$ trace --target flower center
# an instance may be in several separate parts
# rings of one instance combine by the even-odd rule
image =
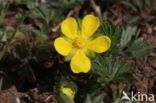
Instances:
[[[85,39],[81,37],[78,37],[74,40],[73,45],[74,47],[80,49],[84,48],[86,45],[86,40]]]

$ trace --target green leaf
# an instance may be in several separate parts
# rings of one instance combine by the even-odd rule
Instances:
[[[60,10],[55,9],[51,8],[46,4],[43,4],[41,5],[37,8],[31,13],[32,17],[34,17],[34,19],[36,19],[44,25],[40,28],[43,33],[45,34],[49,34],[50,30],[50,27],[55,20],[55,22],[63,18],[65,16],[62,15],[62,11]]]
[[[4,2],[0,2],[0,25],[2,25],[4,21],[5,15],[6,12],[8,8],[8,4],[7,4]]]
[[[48,24],[50,24],[51,21],[57,21],[57,20],[62,18],[64,16],[60,15],[63,13],[59,10],[58,10],[51,8],[44,4],[41,5],[33,11],[31,15],[36,18],[43,22],[43,21],[47,23]],[[58,17],[60,18],[57,18]]]
[[[60,4],[63,4],[61,5],[67,8],[81,7],[85,0],[59,0]]]
[[[22,19],[23,17],[23,15],[19,13],[15,15],[16,19]]]
[[[37,1],[36,3],[37,0],[15,0],[16,4],[21,4],[26,5],[28,9],[32,9],[37,5]]]
[[[133,3],[135,5],[140,9],[138,10],[143,10],[144,8],[144,0],[134,0]]]
[[[124,21],[130,24],[134,24],[138,23],[139,20],[140,22],[141,18],[141,17],[137,15],[138,16],[131,15],[129,14],[124,17]]]
[[[114,55],[118,54],[120,50],[120,42],[122,31],[123,30],[119,27],[113,25],[109,23],[104,23],[106,24],[102,24],[100,28],[101,32],[105,35],[109,36],[111,40],[111,47],[109,51],[108,52],[109,54]]]
[[[103,101],[104,97],[104,95],[102,94],[103,95],[98,95],[95,99],[94,97],[93,103],[104,103],[104,99]]]
[[[7,37],[6,33],[4,33],[0,41],[2,42],[6,42],[7,41]]]
[[[35,9],[35,11],[33,11],[31,15],[37,18],[39,18],[43,19],[44,18],[44,14],[38,9]]]
[[[87,95],[87,97],[85,101],[85,103],[92,103],[90,95]]]
[[[126,46],[127,46],[127,45],[131,40],[133,36],[138,34],[139,32],[136,27],[128,27],[124,30],[123,30],[120,42],[120,47],[123,48]]]
[[[126,1],[122,1],[122,5],[123,4],[129,7],[133,10],[137,12],[138,12],[138,10],[136,6],[134,4],[127,0],[128,1],[124,0]]]
[[[117,82],[122,82],[127,83],[127,84],[132,82],[133,78],[132,75],[134,68],[135,70],[135,65],[133,64],[126,65],[124,61],[123,60],[119,60],[115,58],[110,56],[111,57],[105,57],[105,58],[102,56],[97,56],[93,62],[92,67],[92,72],[97,75],[98,80],[100,83],[103,82],[108,82],[112,81]]]
[[[25,32],[32,32],[38,35],[42,34],[41,33],[40,31],[31,26],[21,25],[20,25],[18,29],[20,30],[18,31]]]
[[[18,4],[25,4],[27,0],[16,0],[14,1]]]
[[[101,94],[97,96],[95,96],[87,95],[87,97],[85,101],[85,103],[104,103],[104,96],[105,95]]]
[[[5,46],[4,49],[3,47],[1,51],[0,49],[0,60],[1,60],[7,51],[7,48]]]
[[[48,36],[40,31],[40,30],[35,29],[34,27],[23,25],[22,24],[19,28],[20,31],[25,32],[31,32],[35,34],[38,42],[45,40],[49,37]]]
[[[127,51],[126,52],[125,51],[126,55],[131,56],[138,58],[144,57],[148,55],[149,54],[151,50],[149,45],[147,41],[141,38],[136,40],[129,46],[129,47]]]
[[[30,10],[31,9],[35,8],[36,4],[36,0],[26,0],[27,4],[27,6]]]
[[[140,13],[144,11],[144,9],[150,6],[151,6],[151,5],[154,0],[125,0],[120,3],[124,4],[126,6],[130,7],[132,10],[138,13]]]

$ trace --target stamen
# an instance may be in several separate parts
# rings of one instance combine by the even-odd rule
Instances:
[[[74,40],[73,45],[74,47],[78,49],[81,49],[85,47],[86,45],[86,40],[85,39],[81,37],[78,37]]]

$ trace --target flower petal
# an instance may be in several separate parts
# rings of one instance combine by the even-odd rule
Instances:
[[[70,64],[71,68],[71,70],[75,73],[85,72],[84,73],[90,72],[89,71],[91,67],[91,63],[88,57],[81,51],[77,51],[77,52],[73,58],[72,59]]]
[[[99,18],[93,15],[86,15],[82,21],[82,26],[81,30],[82,28],[81,34],[86,37],[88,37],[92,35],[94,33],[95,33],[100,24],[100,22]]]
[[[100,53],[107,51],[110,47],[111,43],[111,41],[109,37],[107,36],[100,36],[98,37],[93,40],[89,42],[88,47],[89,49],[95,52]]]
[[[64,35],[71,39],[74,39],[77,35],[78,30],[78,26],[76,20],[72,17],[70,17],[66,19],[62,22],[61,26],[61,30]]]
[[[54,46],[57,52],[60,54],[64,56],[67,56],[70,52],[72,49],[72,44],[66,41],[64,38],[60,37],[56,39],[55,38],[54,45]]]

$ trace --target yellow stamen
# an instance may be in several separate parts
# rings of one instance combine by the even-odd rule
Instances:
[[[76,37],[73,43],[72,42],[73,47],[78,48],[76,49],[81,49],[85,47],[86,45],[86,40],[85,39],[81,37],[77,37],[77,39]]]

